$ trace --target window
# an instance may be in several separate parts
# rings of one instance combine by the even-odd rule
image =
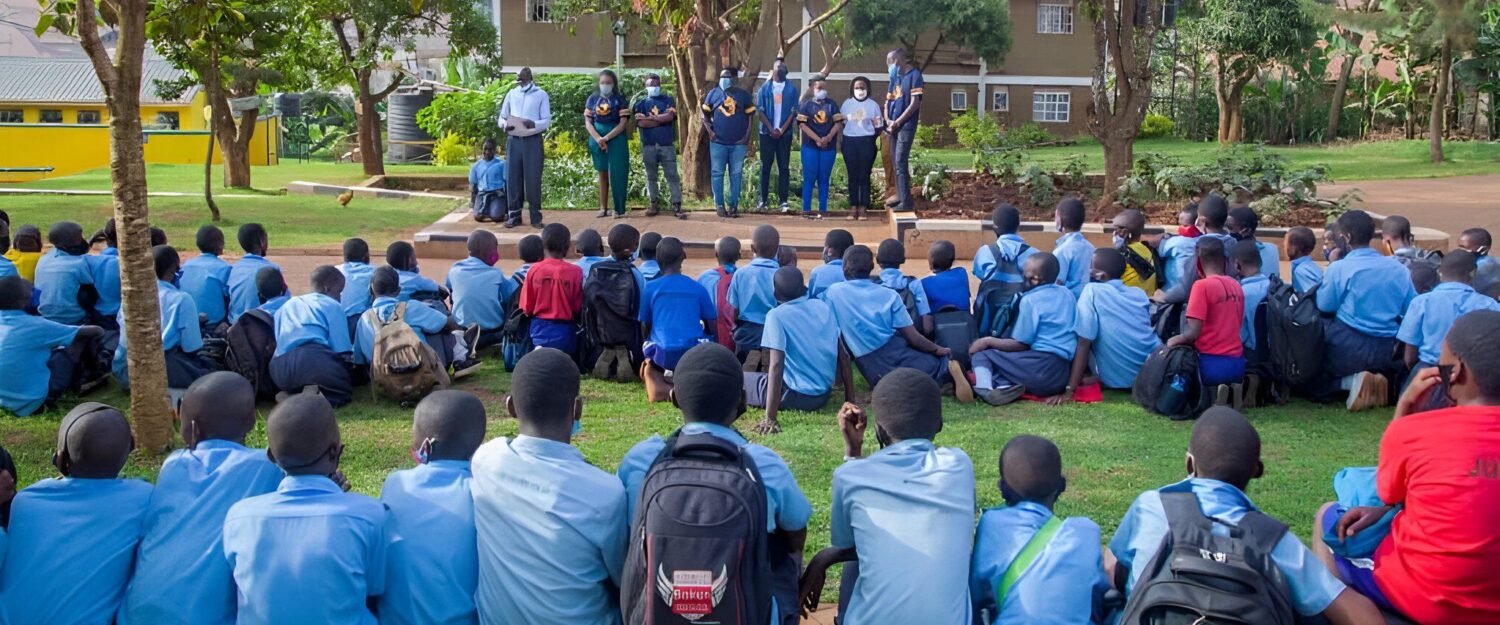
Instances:
[[[87,110],[77,111],[76,123],[81,124],[100,124],[101,117],[99,111]]]
[[[1008,87],[997,87],[992,93],[992,110],[995,112],[1009,112],[1008,93]]]
[[[1033,96],[1033,121],[1041,122],[1064,123],[1069,121],[1071,94],[1067,92],[1036,92]]]
[[[63,123],[63,118],[62,111],[58,110],[42,110],[40,113],[40,123],[47,124],[59,124]]]
[[[0,110],[0,123],[24,123],[24,115],[22,110],[7,109],[9,110]]]
[[[554,21],[551,13],[554,0],[526,0],[527,22],[537,22],[546,23]]]
[[[960,89],[954,89],[950,95],[950,111],[966,111],[968,107],[967,91]]]
[[[1072,6],[1056,4],[1039,4],[1037,15],[1037,34],[1074,34],[1074,15]]]
[[[156,116],[156,120],[155,125],[177,131],[180,127],[180,120],[178,112],[159,112]]]

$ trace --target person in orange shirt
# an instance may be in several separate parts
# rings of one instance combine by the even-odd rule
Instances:
[[[576,355],[577,347],[576,329],[583,302],[582,286],[583,276],[579,267],[565,260],[571,248],[571,233],[565,225],[555,223],[546,225],[541,234],[546,258],[530,268],[521,292],[519,306],[531,318],[530,334],[534,347],[552,347],[571,355]]]

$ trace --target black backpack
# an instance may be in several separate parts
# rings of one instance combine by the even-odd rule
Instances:
[[[954,308],[948,308],[934,313],[934,333],[933,340],[937,345],[951,349],[954,357],[966,370],[970,368],[970,358],[969,349],[978,338],[974,317],[967,311]]]
[[[590,343],[599,347],[637,346],[641,344],[641,326],[638,318],[641,294],[638,290],[633,265],[626,261],[606,260],[594,264],[583,285],[584,305],[584,327]]]
[[[900,298],[902,304],[913,323],[919,330],[921,327],[921,317],[914,294],[911,288],[911,283],[915,279],[909,276],[901,275],[902,279],[906,282],[899,288],[894,288],[889,285],[883,285],[897,292]],[[877,277],[875,282],[883,284]]]
[[[227,331],[225,337],[226,344],[225,359],[227,370],[236,372],[250,381],[258,399],[270,399],[276,395],[277,389],[270,375],[269,366],[277,347],[274,320],[268,312],[257,308],[244,312]]]
[[[525,281],[518,273],[510,278],[515,283],[513,289],[502,302],[502,309],[506,319],[502,328],[502,357],[505,371],[512,372],[520,358],[533,349],[529,330],[531,318],[519,306],[520,295]]]
[[[1316,304],[1316,287],[1299,295],[1291,285],[1273,277],[1266,298],[1266,327],[1263,339],[1267,343],[1270,365],[1278,382],[1293,386],[1309,383],[1318,376],[1321,370],[1324,348],[1322,315]]]
[[[1271,559],[1271,553],[1288,529],[1284,524],[1255,510],[1247,513],[1237,526],[1230,526],[1228,537],[1211,532],[1217,520],[1204,515],[1193,492],[1164,492],[1159,495],[1170,527],[1151,563],[1139,579],[1126,605],[1121,625],[1186,625],[1194,623],[1261,625],[1292,625],[1297,622],[1286,579]]]
[[[626,625],[685,625],[699,621],[735,625],[763,625],[771,620],[772,578],[768,540],[766,492],[759,471],[750,455],[735,444],[710,434],[684,435],[679,431],[671,436],[647,472],[631,528],[631,539],[623,576],[621,603]]]
[[[1162,347],[1150,354],[1133,383],[1132,398],[1147,411],[1177,420],[1195,419],[1212,405],[1214,397],[1201,383],[1198,351],[1190,346]]]
[[[1151,306],[1151,320],[1154,333],[1164,342],[1181,333],[1182,323],[1186,307],[1185,302],[1169,303],[1160,303],[1152,301]]]

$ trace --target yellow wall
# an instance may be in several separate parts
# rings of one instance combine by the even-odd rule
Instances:
[[[0,102],[0,110],[21,110],[25,124],[41,124],[41,111],[46,110],[60,110],[63,115],[63,125],[77,125],[77,112],[84,111],[93,111],[99,114],[101,124],[109,124],[109,116],[107,108],[103,103],[93,104],[62,104],[6,103]],[[198,130],[206,127],[202,111],[207,102],[201,90],[190,103],[182,104],[162,105],[142,104],[141,111],[142,123],[149,126],[157,123],[157,113],[174,112],[178,114],[180,130]]]
[[[109,162],[109,129],[107,125],[45,124],[0,124],[0,145],[8,148],[0,151],[0,168],[52,167],[53,171],[42,176],[38,174],[0,172],[0,182],[19,182],[44,177],[56,177],[107,166]],[[204,130],[160,131],[146,130],[145,161],[149,164],[202,164],[208,148],[209,133]],[[249,150],[251,165],[273,165],[279,163],[276,152],[280,128],[280,117],[259,119]],[[220,163],[222,159],[219,151],[215,149],[212,162]],[[73,118],[65,114],[65,121]]]

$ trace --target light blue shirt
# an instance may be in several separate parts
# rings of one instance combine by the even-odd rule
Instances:
[[[1237,525],[1247,512],[1258,509],[1242,491],[1227,483],[1205,478],[1192,478],[1156,490],[1148,491],[1138,496],[1126,513],[1108,547],[1121,565],[1130,572],[1124,594],[1129,595],[1140,575],[1146,572],[1168,530],[1168,522],[1160,497],[1161,492],[1193,492],[1198,498],[1203,513],[1221,522],[1213,525],[1214,534],[1227,536],[1229,529],[1220,523]],[[1270,557],[1286,578],[1294,606],[1299,615],[1310,616],[1323,612],[1346,587],[1289,530],[1272,551]]]
[[[232,265],[228,280],[230,299],[228,319],[231,324],[245,312],[255,308],[261,304],[256,285],[257,272],[266,267],[280,268],[279,266],[256,254],[247,253]]]
[[[1255,244],[1259,253],[1262,262],[1261,271],[1262,275],[1270,276],[1274,275],[1278,279],[1282,278],[1280,271],[1280,252],[1276,245],[1262,241],[1256,240]]]
[[[461,326],[476,325],[483,330],[497,330],[505,324],[506,318],[503,303],[510,293],[515,283],[507,279],[503,271],[471,256],[455,263],[447,274],[446,285],[451,294],[453,303],[453,316]]]
[[[504,98],[498,118],[498,125],[503,128],[511,117],[517,117],[533,121],[535,126],[531,131],[520,127],[518,132],[532,132],[540,134],[547,130],[552,120],[549,93],[532,83],[523,87],[513,87]]]
[[[78,293],[81,285],[94,285],[94,274],[92,264],[88,257],[70,255],[58,249],[40,256],[35,271],[35,287],[40,293],[38,309],[41,315],[49,320],[64,324],[77,325],[84,322],[87,314],[78,301]]]
[[[836,326],[832,310],[825,302],[804,296],[781,304],[768,313],[762,340],[762,348],[782,351],[785,355],[782,378],[786,387],[803,395],[816,396],[825,394],[831,389],[837,365],[838,349],[838,335],[828,329]]]
[[[170,282],[157,280],[162,343],[164,352],[179,347],[184,353],[195,353],[201,349],[204,345],[196,306],[192,298]],[[127,363],[127,343],[123,332],[118,346],[115,351],[112,366],[115,375],[124,381],[128,374]],[[124,323],[123,314],[119,314],[122,327]]]
[[[829,286],[844,281],[843,264],[842,259],[834,259],[825,264],[811,270],[807,286],[807,296],[816,299],[821,299]]]
[[[121,282],[118,249],[114,247],[106,247],[98,256],[86,256],[92,267],[98,299],[95,310],[100,316],[107,317],[113,316],[119,313],[121,305]]]
[[[12,261],[1,256],[0,257],[0,278],[6,277],[19,276],[19,272]]]
[[[707,270],[700,274],[697,279],[698,283],[703,286],[708,292],[712,301],[713,301],[716,309],[719,305],[718,296],[718,286],[721,280],[721,276],[717,268]],[[734,265],[721,266],[730,276],[732,285],[732,277],[736,270]]]
[[[0,310],[0,407],[22,416],[29,416],[44,404],[49,389],[50,373],[47,363],[55,349],[68,346],[73,342],[79,330],[77,326],[61,324],[17,310]]]
[[[396,536],[388,526],[389,511],[379,502],[367,496],[344,492],[326,476],[301,475],[284,477],[275,492],[246,499],[232,506],[225,521],[223,534],[224,550],[237,587],[238,625],[318,624],[323,625],[376,625],[376,619],[366,606],[367,598],[382,595],[386,586],[387,554]]]
[[[480,158],[473,165],[469,174],[469,184],[482,193],[504,190],[506,183],[506,160],[497,155],[489,159]]]
[[[520,435],[513,438],[501,437],[484,444],[473,457],[473,503],[478,534],[479,582],[476,599],[481,621],[484,625],[541,624],[613,625],[621,622],[618,595],[627,548],[630,521],[624,489],[618,480],[587,462],[577,447],[556,441]]]
[[[585,256],[574,262],[575,265],[579,267],[585,280],[586,280],[592,267],[599,262],[611,259],[607,256]]]
[[[1059,282],[1074,294],[1075,298],[1081,293],[1083,286],[1089,283],[1093,255],[1095,248],[1084,236],[1081,232],[1072,232],[1061,235],[1053,252],[1059,263]]]
[[[352,348],[347,319],[339,302],[321,293],[308,293],[288,300],[274,315],[277,348],[274,355],[281,356],[293,349],[307,343],[321,344],[336,354],[349,353]]]
[[[835,548],[857,548],[860,572],[842,622],[852,625],[891,623],[969,623],[971,614],[967,567],[973,546],[973,522],[975,511],[975,480],[972,462],[961,449],[938,446],[926,439],[902,440],[865,458],[846,462],[833,472],[830,542]]]
[[[405,301],[412,299],[415,294],[420,293],[435,295],[439,290],[439,285],[433,280],[421,275],[418,271],[406,271],[397,269],[401,291],[398,299]]]
[[[1071,362],[1076,349],[1077,300],[1067,288],[1057,284],[1044,284],[1031,289],[1021,298],[1016,322],[1012,329],[1011,338],[1027,345],[1031,350],[1056,355]]]
[[[1159,245],[1158,254],[1162,257],[1165,267],[1164,274],[1164,282],[1158,287],[1164,291],[1183,283],[1187,279],[1189,272],[1196,271],[1193,264],[1196,257],[1196,237],[1180,236],[1171,236],[1164,239]]]
[[[387,556],[387,589],[378,602],[381,625],[472,625],[478,622],[474,599],[478,576],[474,506],[470,490],[471,481],[470,462],[454,460],[434,460],[411,469],[393,472],[386,478],[380,498],[388,510],[388,522],[401,540],[390,546]]]
[[[448,317],[432,308],[419,302],[407,302],[404,319],[407,324],[420,335],[433,335],[441,333],[448,323]],[[354,363],[362,365],[371,364],[377,329],[362,316],[356,325],[353,347]],[[400,301],[392,297],[381,296],[373,301],[373,308],[382,321],[388,321]]]
[[[646,260],[641,263],[638,269],[643,278],[648,281],[653,280],[660,275],[660,266],[657,260]]]
[[[139,548],[134,576],[130,583],[118,621],[119,625],[232,625],[236,620],[235,586],[223,548],[223,526],[229,509],[240,500],[273,492],[285,474],[259,449],[251,449],[228,440],[203,440],[194,448],[174,451],[163,464],[145,516],[145,532]]]
[[[1014,283],[1022,282],[1021,267],[1026,259],[1038,250],[1025,244],[1024,238],[1012,233],[998,236],[996,243],[1006,259],[1015,258],[1016,273],[1001,272],[994,256],[993,248],[988,245],[982,246],[976,251],[973,263],[973,274],[982,281],[991,280]]]
[[[989,609],[995,625],[1086,625],[1092,623],[1093,607],[1101,603],[1110,586],[1103,572],[1100,528],[1092,520],[1082,517],[1061,519],[1061,525],[1034,561],[1024,569],[1008,592],[1003,606],[995,606],[997,588],[1007,570],[1030,540],[1053,516],[1053,512],[1041,504],[1024,500],[1015,506],[990,508],[980,516],[970,570],[970,590],[975,606]]]
[[[1457,282],[1444,282],[1435,287],[1432,291],[1415,297],[1402,321],[1397,337],[1401,342],[1419,347],[1419,362],[1435,365],[1438,361],[1442,346],[1447,334],[1458,317],[1475,310],[1500,310],[1500,302],[1477,292],[1470,285]]]
[[[42,480],[20,491],[13,500],[9,532],[12,544],[0,573],[0,621],[16,625],[109,625],[120,607],[135,560],[137,546],[144,530],[143,521],[153,488],[148,482],[131,479],[101,479],[61,478]]]
[[[745,267],[738,270],[735,274],[728,293],[730,305],[737,311],[739,320],[760,324],[764,324],[766,313],[776,305],[773,280],[775,271],[781,267],[775,259],[756,258]]]
[[[1304,293],[1320,284],[1323,276],[1323,270],[1310,256],[1304,256],[1291,261],[1291,267],[1294,290],[1299,293]]]
[[[900,329],[912,326],[913,322],[897,293],[870,280],[855,280],[835,284],[828,289],[823,298],[831,307],[841,335],[853,357],[859,358],[877,350],[890,340]]]
[[[932,315],[931,305],[921,281],[903,274],[899,268],[884,268],[878,273],[881,285],[898,292],[903,288],[908,288],[912,295],[916,309],[920,316]]]
[[[1255,323],[1257,309],[1267,296],[1270,285],[1270,280],[1266,275],[1260,274],[1250,277],[1242,278],[1240,282],[1244,297],[1244,313],[1241,331],[1241,340],[1246,350],[1256,350],[1257,342]]]
[[[180,288],[193,298],[199,312],[207,316],[207,324],[212,327],[226,320],[228,314],[230,293],[228,285],[232,266],[214,254],[201,254],[181,264],[182,275],[179,281]]]
[[[370,264],[358,262],[346,262],[336,266],[345,278],[345,286],[340,298],[341,304],[347,317],[363,313],[370,307],[373,296],[370,285],[374,269]]]
[[[1387,338],[1396,336],[1401,318],[1416,294],[1410,278],[1409,270],[1393,258],[1386,257],[1369,248],[1360,248],[1352,251],[1342,259],[1329,265],[1316,296],[1317,307],[1324,313],[1336,313],[1337,319],[1359,333],[1375,337]]]
[[[1077,318],[1075,330],[1078,338],[1092,341],[1090,353],[1090,369],[1104,388],[1121,389],[1132,388],[1136,377],[1145,361],[1161,344],[1151,322],[1150,303],[1142,289],[1124,286],[1122,279],[1086,285],[1077,303]]]
[[[254,308],[265,312],[273,316],[290,300],[290,296],[286,295],[282,295],[271,299]]]

